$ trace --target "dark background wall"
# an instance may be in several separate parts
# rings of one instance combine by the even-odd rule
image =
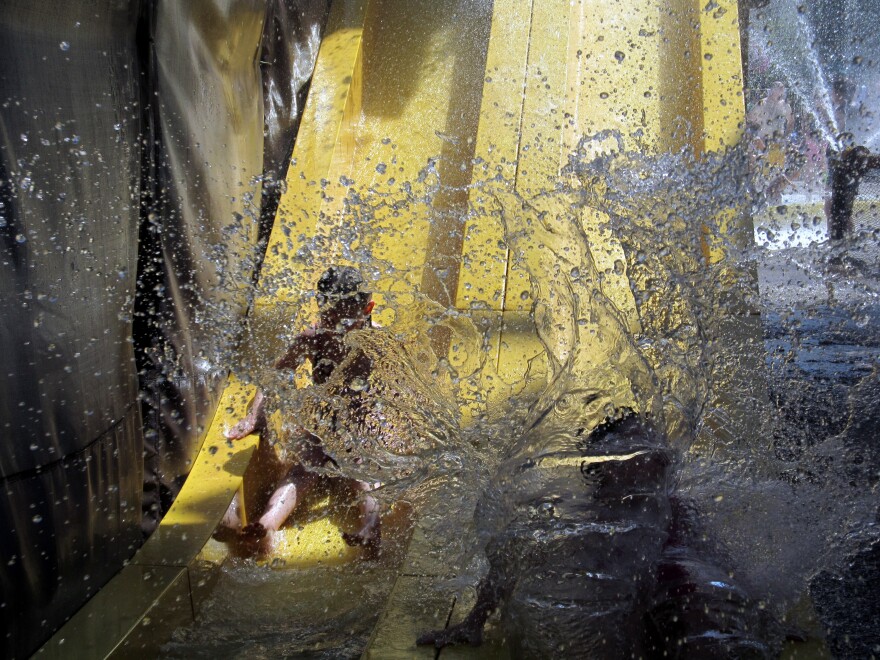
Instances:
[[[213,414],[261,256],[261,243],[278,202],[276,180],[284,177],[307,84],[314,63],[328,1],[260,0],[73,0],[42,2],[6,0],[0,4],[0,429],[0,655],[27,657],[133,554],[173,500]]]
[[[141,124],[137,59],[135,50],[139,3],[87,0],[51,3],[11,0],[0,4],[0,313],[0,484],[0,627],[5,657],[23,657],[72,609],[101,585],[140,544],[141,418],[130,319],[135,290],[140,180]]]

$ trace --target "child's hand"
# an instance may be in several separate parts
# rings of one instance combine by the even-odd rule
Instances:
[[[230,429],[226,431],[225,436],[231,440],[241,439],[253,433],[262,432],[267,426],[267,421],[265,411],[265,398],[262,392],[258,392],[250,403],[249,407],[248,414],[234,426]]]
[[[229,439],[234,440],[241,439],[251,434],[260,430],[258,422],[255,416],[249,415],[241,420],[234,426],[226,431],[225,436]]]

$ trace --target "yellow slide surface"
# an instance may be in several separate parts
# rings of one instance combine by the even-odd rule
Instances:
[[[479,382],[459,390],[463,423],[514,393],[543,385],[547,370],[532,318],[529,280],[518,260],[538,258],[528,253],[513,255],[505,245],[498,213],[508,191],[530,198],[551,189],[581,137],[612,129],[628,136],[638,130],[643,144],[657,151],[675,150],[688,141],[698,154],[736,143],[744,116],[738,13],[736,0],[695,3],[688,0],[495,0],[491,10],[449,0],[334,0],[249,323],[252,328],[284,326],[286,312],[297,307],[326,265],[349,261],[343,238],[364,209],[369,209],[370,232],[357,234],[384,272],[375,286],[381,325],[402,321],[406,306],[384,308],[385,299],[417,294],[466,313],[491,339]],[[222,433],[242,416],[253,390],[231,380],[186,484],[157,531],[125,569],[89,603],[41,650],[41,657],[101,657],[156,650],[176,626],[192,620],[205,583],[197,558],[218,549],[206,544],[239,485],[257,437],[230,444]],[[469,594],[435,591],[442,569],[418,569],[419,530],[365,655],[376,658],[435,657],[435,650],[414,647],[415,634],[463,616]],[[288,534],[279,551],[287,566],[353,561],[359,553],[343,545],[333,519],[317,515]],[[634,331],[639,324],[628,280],[612,267],[623,253],[595,211],[584,211],[583,223],[600,270],[608,269],[606,291]],[[462,358],[441,334],[433,343],[454,364]],[[443,658],[471,653],[458,649],[443,652]],[[693,131],[678,130],[686,120]]]

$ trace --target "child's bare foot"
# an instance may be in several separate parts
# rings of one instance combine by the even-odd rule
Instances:
[[[360,532],[353,534],[343,532],[342,537],[346,544],[352,547],[362,547],[364,550],[363,556],[367,559],[376,559],[380,556],[381,546],[381,532],[379,526],[377,525],[367,530],[361,530]]]
[[[241,539],[259,540],[263,538],[267,535],[267,530],[260,522],[254,522],[243,527],[240,532]]]
[[[264,556],[272,552],[273,546],[273,533],[259,522],[249,524],[242,528],[238,535],[238,543],[239,547],[246,555],[257,556]]]
[[[239,538],[240,530],[223,524],[221,523],[215,530],[212,535],[213,539],[219,542],[226,543],[230,543],[235,541]]]

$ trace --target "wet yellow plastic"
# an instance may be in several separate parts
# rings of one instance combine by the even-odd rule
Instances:
[[[237,490],[257,441],[256,435],[230,444],[223,432],[246,414],[246,406],[255,391],[231,378],[187,481],[160,526],[129,564],[78,612],[38,651],[37,657],[52,658],[154,657],[176,627],[192,622],[203,590],[196,587],[205,580],[190,577],[202,571],[199,555],[219,563],[224,557],[223,548],[209,539]],[[347,114],[358,94],[351,82],[359,57],[365,1],[335,1],[328,20],[327,35],[322,44],[302,125],[309,128],[300,132],[286,194],[278,211],[294,224],[295,232],[314,234],[317,215],[295,209],[314,209],[304,202],[318,197],[311,182],[325,178],[335,154],[334,147],[345,135]],[[282,559],[311,564],[356,556],[326,520],[317,520],[301,529],[287,531],[281,543]],[[299,289],[279,289],[271,301],[263,295],[252,312],[257,314],[279,301],[299,301]],[[263,271],[270,274],[286,268],[287,252],[269,249]],[[308,282],[307,273],[284,273],[288,282]],[[277,224],[271,242],[286,247],[286,238]]]
[[[249,390],[231,378],[214,419],[184,487],[157,530],[126,567],[76,613],[35,655],[41,658],[60,658],[149,657],[155,655],[177,626],[192,622],[200,594],[193,586],[203,580],[193,577],[200,571],[194,560],[207,542],[238,488],[257,441],[256,435],[233,443],[223,436],[229,421],[244,414]]]
[[[645,149],[659,151],[690,145],[697,154],[735,142],[744,116],[737,5],[728,0],[703,9],[690,1],[633,0],[624,4],[590,0],[531,2],[495,0],[476,145],[478,164],[474,169],[470,197],[472,215],[467,219],[457,305],[498,330],[496,372],[487,374],[497,383],[484,389],[483,408],[506,389],[497,385],[499,373],[522,387],[525,359],[543,352],[527,314],[532,304],[527,276],[500,241],[503,234],[495,216],[499,210],[515,213],[516,196],[494,193],[500,188],[528,199],[554,187],[569,154],[582,136],[605,130],[618,130],[633,149],[635,131]],[[453,623],[467,612],[468,593],[449,593],[435,603],[445,567],[422,569],[402,573],[363,657],[368,658],[430,657],[433,650],[417,649],[412,642],[418,634],[447,619]],[[603,219],[594,211],[583,214],[582,222],[598,267],[603,270],[623,256],[621,246],[599,228]],[[634,303],[626,277],[612,275],[603,290],[624,314],[632,332],[639,330]],[[505,651],[491,645],[486,649],[444,649],[439,657],[505,657]],[[421,602],[421,617],[412,617],[413,602]],[[418,530],[410,554],[419,553]],[[418,599],[424,593],[433,594],[431,602]],[[500,174],[502,182],[486,184]]]
[[[252,325],[276,321],[279,307],[300,302],[326,264],[344,262],[341,246],[332,245],[309,263],[295,256],[317,236],[330,236],[344,219],[344,202],[351,188],[372,195],[399,195],[395,181],[415,181],[429,159],[441,155],[441,179],[471,187],[435,197],[432,205],[409,203],[402,218],[380,210],[372,221],[378,228],[371,251],[398,272],[376,284],[380,308],[384,292],[420,292],[469,313],[476,324],[487,329],[491,354],[478,385],[462,393],[464,422],[514,391],[541,386],[547,370],[529,312],[532,303],[528,279],[504,244],[497,213],[511,196],[493,195],[493,186],[529,197],[551,188],[580,136],[608,129],[641,134],[646,149],[663,150],[689,143],[701,153],[736,141],[744,114],[736,0],[718,0],[705,8],[687,0],[632,0],[624,7],[597,0],[495,0],[488,45],[466,41],[445,19],[455,9],[449,0],[336,0],[322,44],[252,313]],[[240,484],[245,460],[254,447],[254,437],[229,448],[221,431],[241,417],[251,392],[231,382],[191,474],[171,511],[136,559],[41,651],[60,658],[62,647],[87,649],[91,658],[140,643],[132,636],[168,598],[180,604],[195,560]],[[365,657],[433,657],[433,650],[414,648],[415,633],[463,614],[466,594],[436,593],[429,588],[440,576],[423,572],[401,575]],[[286,532],[276,556],[286,565],[350,560],[359,554],[343,545],[332,519],[319,515],[326,502],[318,501],[314,518]],[[621,256],[620,246],[598,228],[602,220],[594,211],[582,219],[601,269]],[[637,330],[633,300],[625,277],[612,277],[605,290]],[[415,614],[404,605],[427,592],[437,596]],[[114,603],[120,592],[140,605],[123,613]],[[195,590],[190,592],[189,613],[170,621],[169,626],[193,618]],[[462,93],[476,80],[477,94]],[[462,242],[448,238],[460,229]],[[679,130],[687,118],[690,131]]]

